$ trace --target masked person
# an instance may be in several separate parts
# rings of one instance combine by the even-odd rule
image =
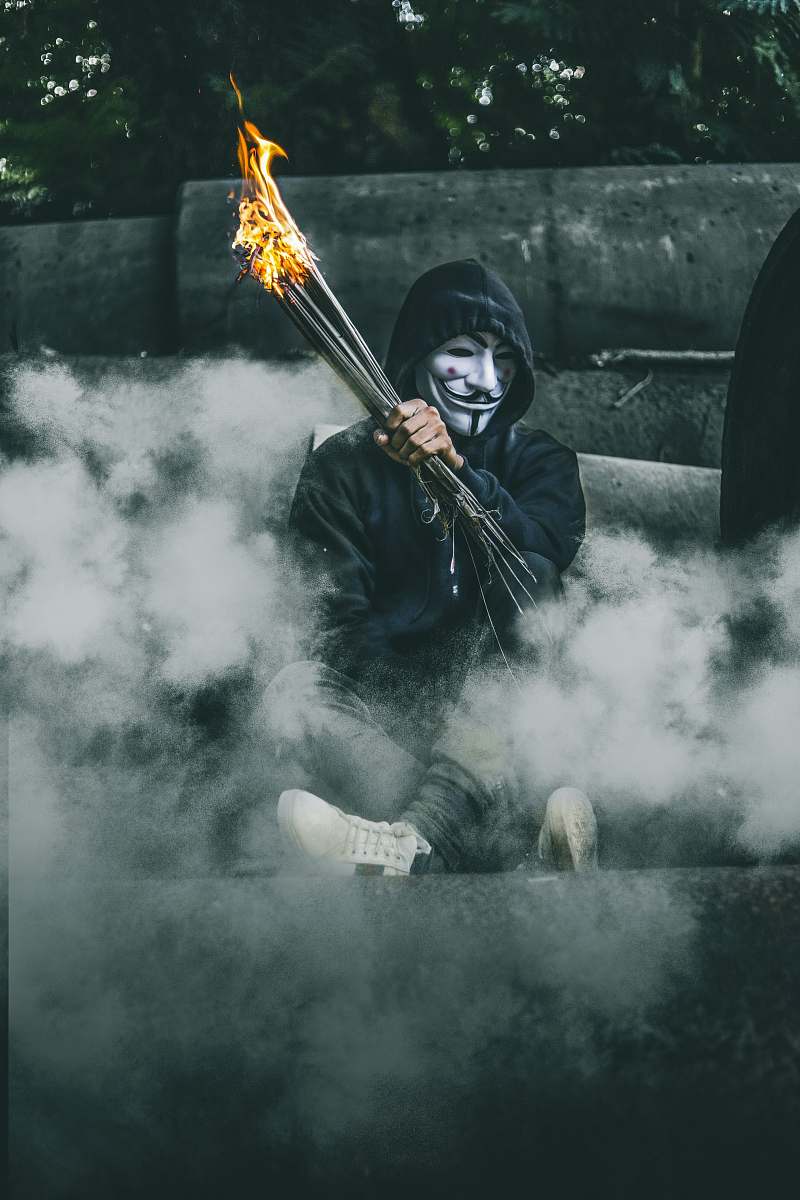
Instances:
[[[466,700],[465,682],[493,669],[492,656],[513,638],[517,607],[500,578],[493,578],[460,527],[444,530],[412,469],[438,454],[491,512],[530,568],[524,585],[538,607],[561,596],[560,576],[580,547],[586,525],[576,454],[549,435],[518,425],[534,397],[533,355],[522,312],[501,278],[472,259],[443,264],[425,273],[412,287],[397,318],[385,368],[402,401],[381,431],[370,417],[329,438],[310,456],[301,474],[290,519],[312,569],[322,581],[313,659],[284,667],[268,689],[265,708],[276,753],[294,784],[280,795],[277,818],[284,836],[306,858],[332,870],[403,874],[428,870],[496,870],[516,866],[527,851],[519,813],[526,811],[501,715],[485,710],[479,684]],[[548,800],[539,837],[539,853],[555,865],[583,868],[596,862],[596,823],[589,799],[573,788],[560,788]],[[531,602],[513,585],[520,607]]]

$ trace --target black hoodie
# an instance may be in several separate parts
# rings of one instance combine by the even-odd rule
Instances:
[[[411,469],[388,458],[372,439],[376,421],[368,417],[329,439],[311,455],[301,474],[291,513],[291,525],[317,548],[319,564],[327,568],[317,654],[332,666],[358,680],[376,671],[385,683],[385,672],[402,668],[418,678],[446,669],[443,659],[458,655],[458,634],[485,621],[475,568],[461,533],[442,539],[441,523],[426,524],[423,517],[430,505]],[[465,462],[458,475],[486,509],[499,511],[499,522],[516,547],[540,567],[543,558],[560,573],[573,559],[584,535],[585,509],[575,453],[546,433],[517,426],[534,397],[534,379],[531,344],[519,306],[501,278],[472,259],[439,265],[421,276],[411,288],[396,320],[385,370],[403,400],[416,396],[415,367],[433,349],[461,333],[492,331],[515,349],[519,368],[508,392],[483,433],[477,436],[451,435]],[[489,593],[493,618],[501,633],[512,615],[491,586]]]

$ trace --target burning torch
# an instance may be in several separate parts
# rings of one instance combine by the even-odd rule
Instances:
[[[275,157],[288,157],[280,146],[264,137],[253,123],[243,117],[238,129],[238,158],[242,176],[242,190],[238,209],[239,223],[232,246],[241,264],[237,282],[250,275],[271,292],[303,335],[332,368],[381,426],[400,399],[378,361],[326,282],[305,237],[285,205],[270,169]],[[489,566],[495,569],[521,612],[508,578],[509,574],[536,606],[520,575],[537,582],[528,565],[490,512],[484,509],[470,490],[437,455],[414,470],[420,485],[432,504],[429,520],[440,519],[446,538],[456,520],[473,543],[482,551]],[[242,95],[231,75],[241,114]]]

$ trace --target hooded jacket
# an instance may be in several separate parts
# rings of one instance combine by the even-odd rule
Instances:
[[[388,458],[372,439],[376,421],[370,417],[329,438],[307,460],[298,484],[289,521],[312,547],[312,556],[325,571],[316,655],[357,681],[380,667],[429,677],[458,651],[458,634],[486,623],[475,567],[462,532],[444,537],[440,522],[425,523],[430,504],[411,469]],[[410,290],[397,317],[386,361],[386,373],[403,400],[415,397],[415,369],[420,360],[449,339],[463,333],[488,331],[508,342],[516,352],[518,368],[511,386],[482,435],[450,435],[465,462],[458,475],[486,509],[495,511],[508,538],[532,562],[553,564],[554,574],[565,569],[574,558],[585,532],[585,508],[575,453],[544,432],[518,425],[534,398],[533,352],[522,312],[508,288],[496,274],[472,259],[438,265],[419,278]],[[494,622],[502,634],[512,615],[489,586],[487,593]]]

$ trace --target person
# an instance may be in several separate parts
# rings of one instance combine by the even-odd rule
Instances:
[[[480,682],[497,670],[498,644],[506,651],[515,639],[517,606],[544,608],[561,597],[560,574],[574,558],[585,532],[585,509],[576,454],[553,437],[518,424],[534,398],[533,354],[523,315],[510,290],[494,272],[472,259],[441,264],[414,283],[397,317],[385,369],[401,400],[381,430],[370,417],[330,437],[309,456],[297,486],[289,522],[308,567],[322,581],[312,657],[285,667],[268,688],[265,705],[274,752],[294,784],[279,795],[278,821],[285,840],[310,862],[334,871],[407,875],[412,872],[510,869],[526,856],[525,805],[502,717],[489,711]],[[510,595],[457,525],[448,529],[437,519],[413,469],[438,454],[495,517],[532,572]],[[539,836],[538,853],[555,866],[582,868],[596,864],[597,824],[588,797],[567,786],[549,797]]]

